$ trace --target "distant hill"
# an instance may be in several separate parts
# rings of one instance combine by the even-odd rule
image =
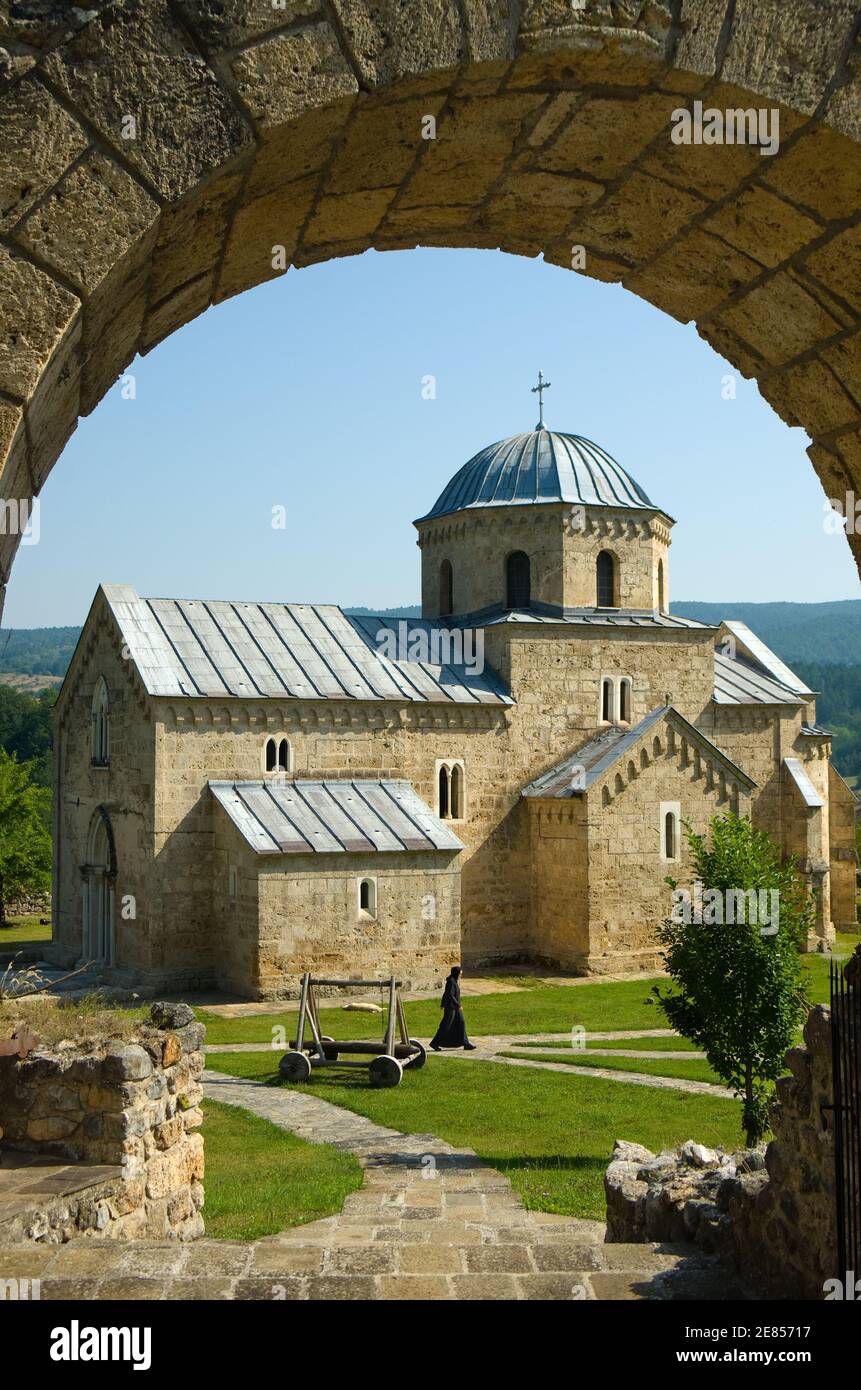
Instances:
[[[80,626],[30,629],[0,629],[0,674],[63,676],[69,664],[81,631]]]
[[[714,625],[727,618],[743,621],[787,663],[809,662],[818,664],[861,665],[861,599],[811,604],[783,603],[721,603],[681,602],[670,605],[673,613]],[[80,633],[79,626],[29,629],[0,629],[0,674],[64,676]],[[421,607],[414,604],[385,609],[351,606],[344,611],[358,615],[378,613],[391,617],[418,617]]]
[[[680,602],[671,604],[671,612],[714,625],[725,619],[734,619],[745,623],[786,663],[807,661],[819,664],[861,665],[861,599],[819,603],[722,603]]]
[[[672,613],[716,625],[724,618],[743,621],[814,690],[821,692],[817,702],[817,719],[835,732],[834,761],[840,772],[861,786],[861,599],[814,604],[778,603],[719,603],[681,602],[672,605]],[[18,719],[30,696],[35,719],[44,722],[45,714],[29,693],[58,682],[66,671],[80,633],[78,626],[53,628],[0,630],[0,712],[7,707]],[[418,604],[386,609],[352,607],[345,611],[358,615],[381,613],[391,618],[416,617],[421,613]],[[12,687],[16,694],[3,692],[3,686]],[[3,742],[15,747],[10,737]]]

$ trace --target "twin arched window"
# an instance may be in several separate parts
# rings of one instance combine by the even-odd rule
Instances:
[[[277,738],[270,736],[265,740],[264,755],[264,768],[267,773],[283,774],[291,771],[292,759],[291,748],[289,742],[286,738]]]
[[[531,595],[531,568],[529,558],[525,552],[515,551],[510,554],[506,561],[506,608],[510,610],[529,607]]]
[[[618,607],[618,568],[615,556],[610,551],[600,551],[597,557],[596,566],[596,594],[597,606],[611,608]]]
[[[453,569],[450,561],[446,559],[441,562],[439,580],[439,616],[449,616],[454,612],[453,595]]]
[[[96,766],[108,766],[110,754],[109,735],[109,705],[107,685],[104,678],[100,676],[95,687],[91,709],[91,763]]]
[[[438,777],[438,812],[440,819],[461,820],[464,816],[464,773],[462,763],[443,763],[439,766]]]
[[[604,723],[630,723],[632,716],[632,683],[629,677],[616,678],[604,676],[601,683],[601,707],[600,718]]]

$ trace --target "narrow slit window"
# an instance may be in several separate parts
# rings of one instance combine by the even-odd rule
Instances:
[[[456,765],[451,769],[450,780],[450,814],[453,819],[461,819],[463,814],[462,805],[462,789],[463,775],[461,767]]]
[[[376,915],[376,884],[374,879],[362,879],[359,884],[359,911],[373,917]]]
[[[609,678],[605,678],[602,683],[602,719],[607,722],[611,721],[613,717],[613,687],[612,682]]]
[[[531,591],[531,569],[529,557],[523,551],[517,551],[509,555],[506,564],[506,608],[510,610],[526,608],[530,605]]]
[[[275,771],[277,760],[277,750],[276,741],[272,736],[266,739],[265,750],[265,771],[270,772]]]
[[[630,722],[631,716],[631,683],[629,679],[625,678],[620,682],[620,712],[619,717],[621,722]]]
[[[443,766],[439,771],[438,794],[438,814],[441,819],[449,818],[450,813],[449,806],[449,773],[447,768]]]
[[[674,812],[669,811],[665,813],[664,822],[664,855],[667,860],[675,860],[677,856],[677,829],[676,818]]]

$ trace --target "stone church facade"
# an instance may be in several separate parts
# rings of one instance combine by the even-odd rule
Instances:
[[[597,444],[541,426],[478,452],[454,477],[417,526],[422,568],[422,619],[352,617],[333,605],[146,600],[126,585],[104,585],[95,598],[56,705],[54,951],[60,962],[96,961],[109,981],[157,990],[220,987],[254,999],[294,995],[301,972],[381,976],[394,972],[415,989],[437,985],[454,959],[471,966],[527,960],[582,973],[649,971],[656,967],[655,927],[669,912],[668,873],[684,882],[688,867],[684,822],[703,831],[714,814],[749,814],[794,860],[817,897],[813,950],[854,921],[854,796],[830,764],[831,736],[816,724],[814,694],[740,622],[708,626],[670,614],[668,556],[673,519]]]

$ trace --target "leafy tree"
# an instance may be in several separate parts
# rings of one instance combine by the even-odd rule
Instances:
[[[20,761],[33,762],[32,776],[37,785],[50,787],[52,776],[52,738],[53,709],[58,692],[53,689],[42,691],[35,697],[25,692],[20,692],[0,683],[0,747]]]
[[[758,1143],[768,1128],[768,1108],[776,1078],[785,1070],[783,1059],[807,1010],[799,952],[815,914],[815,904],[798,877],[794,864],[781,858],[780,851],[767,834],[754,828],[749,819],[731,815],[711,819],[708,838],[685,826],[693,862],[693,878],[702,883],[702,901],[709,909],[691,913],[689,922],[678,911],[658,929],[674,993],[654,992],[670,1025],[704,1051],[710,1066],[743,1102],[743,1124],[749,1146]],[[766,929],[746,892],[751,889],[768,893],[767,903],[777,902],[778,911]],[[679,883],[668,877],[674,891]]]
[[[0,926],[6,920],[6,904],[20,894],[45,891],[50,887],[51,841],[47,826],[50,807],[50,792],[32,782],[32,765],[20,762],[0,749]]]

